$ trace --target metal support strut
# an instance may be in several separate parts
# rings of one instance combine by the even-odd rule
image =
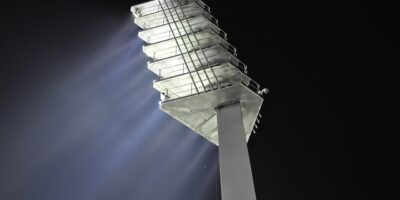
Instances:
[[[199,94],[199,92],[198,88],[196,84],[189,68],[189,66],[186,61],[185,56],[184,56],[181,48],[173,30],[168,18],[167,14],[165,13],[165,9],[163,8],[161,0],[158,0],[159,4],[164,16],[166,19],[168,25],[172,33],[176,44],[179,50],[180,54],[182,57],[189,74],[191,78],[192,82],[195,87],[197,94]],[[183,44],[185,44],[185,42],[184,41],[181,37]],[[202,79],[199,76],[200,80]],[[172,18],[172,13],[171,16]],[[204,89],[204,86],[203,87]]]
[[[166,6],[168,11],[170,14],[173,22],[172,22],[175,26],[178,32],[178,34],[185,48],[190,60],[192,63],[194,70],[196,73],[203,88],[203,91],[206,91],[206,89],[202,79],[197,69],[194,61],[191,55],[190,54],[189,48],[187,46],[183,36],[177,24],[178,22],[179,21],[175,20],[172,12],[169,8],[168,3],[166,0],[164,0]],[[173,29],[171,27],[171,31],[175,38],[175,34]],[[162,7],[161,3],[160,6]],[[179,13],[176,14],[179,15]],[[177,45],[179,45],[178,42]],[[196,82],[192,83],[195,84],[195,83]],[[190,42],[190,39],[189,40]],[[189,72],[190,74],[190,71]]]
[[[186,34],[193,48],[195,48],[195,46],[192,41],[192,40],[189,36],[189,34],[185,27],[183,23],[183,20],[185,20],[188,25],[190,33],[192,33],[194,37],[196,43],[200,46],[200,44],[199,40],[192,27],[188,19],[187,18],[185,13],[178,1],[177,3],[177,7],[173,4],[172,0],[170,0],[170,2],[175,11],[184,31]],[[206,55],[203,48],[199,48],[202,53],[204,57],[208,68],[209,68],[213,75],[216,81],[218,88],[220,88],[220,84],[218,79],[214,71],[211,66],[207,56]],[[198,59],[201,67],[203,70],[210,84],[212,90],[214,90],[214,88],[206,71],[204,67],[205,66],[201,60],[199,55],[196,50],[194,52]],[[179,8],[181,12],[183,17],[182,18],[180,17],[177,9],[176,8]]]

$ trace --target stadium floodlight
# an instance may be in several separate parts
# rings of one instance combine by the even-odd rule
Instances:
[[[219,147],[219,157],[221,180],[221,191],[223,200],[256,200],[247,146],[247,142],[255,127],[263,100],[262,95],[268,92],[267,88],[262,90],[259,85],[247,75],[247,66],[236,57],[236,48],[227,42],[227,34],[218,27],[218,21],[210,13],[210,8],[200,0],[155,0],[132,6],[131,10],[134,16],[136,24],[144,30],[139,32],[139,37],[147,43],[142,49],[149,58],[148,69],[158,75],[159,79],[154,82],[154,88],[158,90],[161,96],[160,109],[167,113]]]

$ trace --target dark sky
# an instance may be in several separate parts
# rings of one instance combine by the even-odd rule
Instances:
[[[156,77],[146,69],[147,58],[141,52],[142,43],[137,37],[138,28],[134,24],[128,8],[139,1],[6,1],[0,1],[1,50],[0,96],[0,199],[31,200],[113,199],[158,200],[217,199],[217,148],[158,110],[158,97],[150,82]],[[248,143],[258,200],[287,200],[390,199],[392,195],[392,160],[398,155],[393,152],[390,114],[392,98],[397,91],[394,87],[395,65],[388,58],[397,56],[394,43],[397,39],[394,5],[370,4],[363,1],[328,2],[322,1],[245,1],[241,3],[227,0],[205,1],[211,8],[213,15],[219,19],[220,25],[228,34],[229,42],[238,48],[238,57],[249,66],[249,75],[272,92],[266,96],[261,112],[263,116],[260,128]]]

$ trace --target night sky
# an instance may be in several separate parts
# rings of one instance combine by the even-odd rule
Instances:
[[[146,69],[147,58],[141,51],[142,42],[137,36],[139,29],[134,25],[129,6],[143,1],[7,1],[0,1],[1,52],[0,87],[0,200],[11,200],[204,200],[219,199],[217,148],[158,109],[159,94],[151,86],[156,76]],[[242,3],[226,0],[207,0],[213,15],[218,18],[222,29],[228,33],[228,41],[238,49],[238,57],[249,66],[249,76],[271,91],[266,97],[261,111],[263,118],[257,133],[252,136],[248,145],[258,200],[296,200],[391,199],[396,188],[391,183],[394,176],[392,163],[398,156],[392,148],[392,129],[389,124],[396,119],[391,117],[393,97],[397,92],[394,86],[395,72],[393,68],[400,66],[390,61],[397,56],[395,43],[398,39],[395,6],[384,4],[369,4],[363,1],[328,2],[322,1],[246,1]]]

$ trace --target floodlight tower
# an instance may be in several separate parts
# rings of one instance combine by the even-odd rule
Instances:
[[[139,37],[147,43],[142,49],[150,58],[148,68],[160,78],[154,82],[154,86],[161,94],[160,109],[167,113],[219,147],[219,157],[221,180],[221,191],[223,200],[256,200],[247,146],[247,142],[258,120],[259,112],[263,101],[262,94],[267,93],[267,89],[260,90],[260,86],[247,75],[247,66],[236,57],[236,48],[227,42],[227,34],[218,27],[218,22],[210,13],[210,8],[200,0],[154,0],[141,4],[132,6],[131,10],[134,16],[136,24],[144,30],[139,32]]]

